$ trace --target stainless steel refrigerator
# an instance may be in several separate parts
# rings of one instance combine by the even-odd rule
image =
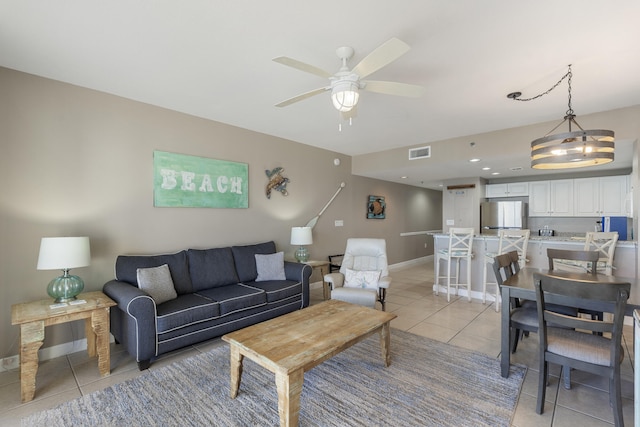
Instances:
[[[485,202],[481,203],[480,219],[481,221],[481,234],[490,234],[497,235],[500,229],[523,229],[527,227],[527,203],[520,201],[493,201],[491,202]]]

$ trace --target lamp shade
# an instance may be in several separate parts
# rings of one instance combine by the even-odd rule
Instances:
[[[42,238],[40,248],[37,266],[37,270],[69,269],[83,267],[90,265],[90,245],[88,237],[55,237],[51,238]]]
[[[293,245],[309,245],[313,243],[312,234],[312,227],[292,227],[291,234],[291,239],[290,243]]]

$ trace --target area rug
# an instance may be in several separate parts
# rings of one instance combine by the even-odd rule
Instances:
[[[379,338],[376,334],[305,373],[301,399],[300,426],[510,426],[526,370],[524,366],[511,365],[509,378],[501,378],[499,359],[401,331],[391,329],[391,365],[385,369],[381,353]],[[55,408],[34,414],[23,420],[23,426],[279,426],[276,388],[273,374],[245,358],[240,390],[236,399],[230,399],[229,349],[226,344],[209,352],[180,361],[138,377],[62,404]]]

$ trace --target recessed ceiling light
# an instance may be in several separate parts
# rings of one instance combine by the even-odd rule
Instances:
[[[407,179],[407,176],[402,176],[399,178],[403,179]]]
[[[470,159],[469,162],[473,162],[472,163],[481,161],[481,159],[477,158],[472,158],[474,159]]]
[[[492,172],[491,175],[498,175],[501,173],[499,172]]]
[[[487,171],[491,169],[490,167],[483,167],[482,169],[483,171]]]

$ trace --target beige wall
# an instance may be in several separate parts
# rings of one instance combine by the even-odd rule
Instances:
[[[441,193],[351,175],[351,157],[66,84],[0,68],[0,178],[3,185],[0,200],[0,358],[17,354],[19,329],[9,323],[11,305],[20,302],[47,298],[46,285],[58,272],[36,270],[40,238],[47,236],[89,236],[91,240],[92,266],[71,271],[85,280],[87,290],[98,290],[113,277],[114,260],[118,254],[133,253],[145,254],[171,252],[190,247],[203,248],[275,240],[278,248],[291,257],[294,250],[289,243],[290,227],[303,225],[320,211],[343,181],[345,188],[321,217],[314,231],[314,244],[309,249],[314,259],[325,259],[328,254],[343,252],[347,237],[375,236],[387,238],[390,264],[430,255],[433,250],[431,241],[424,236],[400,237],[400,233],[438,228],[441,221]],[[153,208],[152,156],[154,149],[247,163],[249,167],[249,209]],[[281,165],[290,181],[287,198],[276,192],[269,201],[265,196],[266,170]],[[77,323],[47,328],[45,347],[83,338],[83,328]],[[369,194],[384,195],[388,203],[387,220],[365,220],[366,200]],[[344,220],[345,227],[333,227],[336,219]],[[333,158],[341,158],[341,166],[334,166]]]

